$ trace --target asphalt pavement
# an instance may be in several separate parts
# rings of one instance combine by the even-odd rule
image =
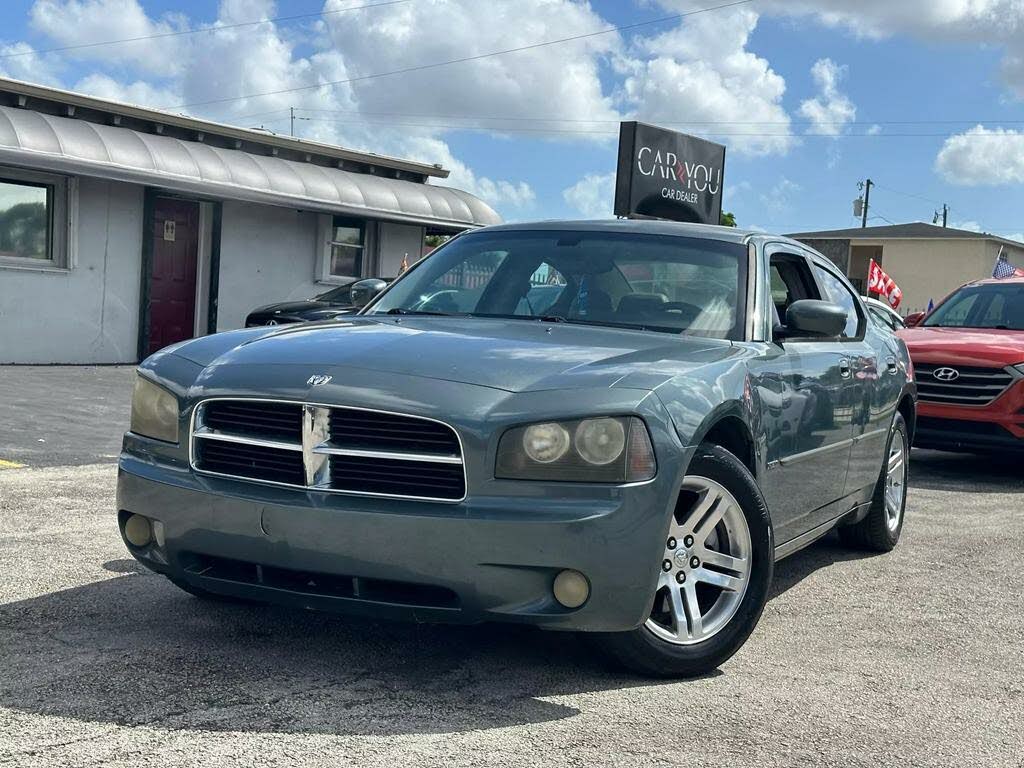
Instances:
[[[832,537],[778,564],[771,601],[747,645],[716,673],[701,680],[656,682],[606,668],[577,637],[518,626],[445,627],[370,621],[281,609],[202,602],[139,567],[127,556],[116,529],[113,460],[126,418],[131,369],[16,369],[30,390],[19,393],[8,368],[0,368],[1,414],[21,431],[0,434],[0,459],[16,458],[27,467],[0,470],[0,765],[25,766],[661,766],[1024,766],[1024,475],[1018,463],[915,451],[904,538],[893,553],[879,557],[848,552]],[[53,413],[61,403],[74,403],[79,440],[49,438],[70,433]],[[48,415],[12,414],[12,392],[27,411],[42,403],[52,409]],[[47,448],[30,451],[36,433],[47,439]]]

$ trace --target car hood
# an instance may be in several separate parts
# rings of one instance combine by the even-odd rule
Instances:
[[[255,366],[290,365],[334,371],[345,367],[479,385],[510,392],[581,387],[627,387],[653,390],[669,378],[742,352],[730,342],[650,332],[514,320],[445,317],[441,318],[417,317],[385,318],[355,317],[342,320],[285,327],[271,332],[230,333],[221,345],[215,335],[174,348],[173,353],[204,366],[250,365]]]
[[[936,327],[918,327],[901,330],[898,334],[906,343],[915,362],[942,363],[988,366],[994,365],[1003,366],[1018,364],[1024,361],[1024,331],[991,329],[940,328]]]

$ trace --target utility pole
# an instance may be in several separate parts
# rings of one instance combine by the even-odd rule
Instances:
[[[943,209],[941,214],[942,222],[942,227],[946,229],[948,222],[948,206],[945,204],[943,204]],[[938,223],[940,215],[939,211],[935,211],[933,218],[933,225]]]
[[[868,178],[864,184],[864,200],[862,212],[862,228],[866,228],[867,225],[870,201],[870,192],[873,185],[872,179]]]

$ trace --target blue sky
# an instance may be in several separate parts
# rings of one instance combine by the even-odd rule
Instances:
[[[450,182],[486,197],[508,220],[609,213],[617,119],[638,117],[655,123],[697,121],[689,131],[709,134],[727,145],[726,205],[744,225],[785,232],[856,225],[851,211],[859,180],[874,179],[872,223],[928,220],[946,202],[951,223],[1024,239],[1024,7],[1015,0],[902,0],[898,3],[875,0],[762,0],[625,32],[419,72],[333,86],[309,86],[629,24],[720,4],[723,0],[412,0],[350,12],[342,10],[382,0],[44,0],[9,0],[0,6],[0,73],[163,108],[246,95],[237,101],[183,109],[203,116],[288,132],[287,106],[299,106],[298,135],[443,163],[454,171]],[[128,44],[37,54],[54,48],[192,29],[214,23],[229,29]],[[239,27],[231,24],[326,11],[320,17]]]

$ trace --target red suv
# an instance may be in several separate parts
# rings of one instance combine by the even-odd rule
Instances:
[[[1024,277],[998,280],[985,280],[965,285],[950,295],[917,325],[898,332],[908,346],[914,366],[919,395],[918,416],[914,444],[919,447],[982,452],[1010,449],[1024,450]],[[907,322],[913,324],[916,318],[912,315]]]

